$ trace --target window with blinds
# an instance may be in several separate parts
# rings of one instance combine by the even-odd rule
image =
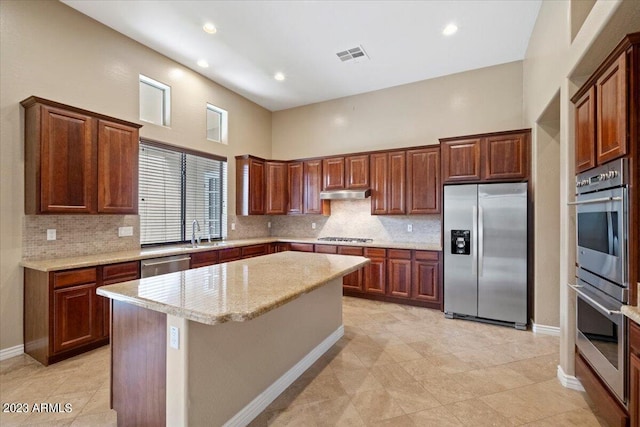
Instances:
[[[226,161],[197,155],[141,141],[139,161],[139,207],[141,244],[146,245],[190,241],[193,221],[197,220],[201,231],[196,233],[203,239],[221,239],[226,231]]]

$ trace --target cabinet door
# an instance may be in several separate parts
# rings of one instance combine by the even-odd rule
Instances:
[[[98,120],[98,159],[97,163],[98,183],[98,213],[138,214],[138,156],[139,150],[138,129],[104,120]]]
[[[631,423],[630,422],[631,427],[640,427],[640,357],[632,353],[630,356],[629,373],[630,371],[630,389],[629,412]]]
[[[411,261],[404,259],[387,259],[387,265],[388,271],[387,275],[388,279],[388,295],[398,297],[409,298],[411,291]]]
[[[302,214],[303,212],[304,183],[303,174],[303,166],[302,162],[292,162],[287,164],[288,174],[288,197],[287,214]]]
[[[421,149],[407,151],[407,214],[431,214],[440,213],[440,147]]]
[[[412,274],[413,284],[411,298],[418,300],[439,303],[441,300],[439,267],[439,256],[437,252],[416,251],[415,258],[412,269]]]
[[[388,214],[388,182],[389,178],[388,167],[388,153],[378,153],[370,155],[371,185],[371,211],[372,215]]]
[[[528,178],[528,168],[529,134],[527,133],[487,137],[482,143],[483,152],[482,155],[482,179],[487,180],[512,180],[516,179],[520,180]]]
[[[57,108],[42,105],[40,152],[40,212],[53,213],[88,213],[95,212],[95,194],[96,188],[94,168],[96,155],[95,130],[94,121],[91,117]]]
[[[443,182],[454,182],[475,181],[480,180],[481,176],[480,165],[481,143],[481,139],[473,139],[450,141],[443,141],[441,144],[442,168],[442,176]]]
[[[592,87],[575,105],[576,112],[575,117],[575,172],[577,173],[585,171],[596,166],[595,149],[595,136],[596,138],[595,127],[596,116],[595,109],[595,87]]]
[[[310,160],[304,162],[303,170],[304,176],[304,196],[303,213],[308,214],[322,214],[322,202],[320,199],[320,195],[322,184],[322,160]]]
[[[102,334],[102,330],[98,330],[96,322],[96,293],[96,282],[86,284],[57,289],[53,290],[53,302],[54,306],[53,321],[53,349],[54,353],[65,351],[91,342]]]
[[[287,193],[286,189],[288,185],[287,174],[288,171],[286,162],[265,162],[266,174],[266,206],[265,213],[268,215],[282,215],[287,213]]]
[[[623,52],[618,60],[596,81],[597,95],[597,126],[597,138],[596,142],[597,152],[597,163],[602,164],[610,160],[623,156],[627,153],[626,134],[627,113],[626,98],[626,52]]]
[[[327,158],[322,160],[323,176],[323,190],[339,190],[345,188],[345,184],[344,180],[345,174],[345,161],[344,157],[337,157],[333,158]]]
[[[389,153],[389,178],[390,180],[388,188],[388,214],[406,214],[406,155],[404,151]]]
[[[345,166],[346,188],[351,189],[366,188],[370,188],[369,179],[369,155],[359,155],[357,156],[349,156],[345,158]]]

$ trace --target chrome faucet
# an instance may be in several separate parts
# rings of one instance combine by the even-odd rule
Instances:
[[[198,222],[195,218],[192,223],[192,232],[191,243],[194,248],[198,245],[200,245],[200,235],[198,235],[196,240],[196,231],[200,232],[200,227]],[[197,244],[196,243],[197,240]]]

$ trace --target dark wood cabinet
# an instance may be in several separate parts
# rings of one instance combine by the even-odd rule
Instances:
[[[387,252],[387,292],[389,296],[407,298],[409,298],[411,294],[412,282],[412,273],[411,250],[389,249]]]
[[[304,214],[304,189],[303,166],[303,162],[289,162],[287,165],[287,175],[288,183],[287,187],[288,193],[288,197],[287,214]]]
[[[25,110],[25,214],[53,213],[57,214],[72,213],[89,214],[102,213],[137,214],[138,164],[138,133],[139,125],[36,97],[31,97],[21,102]]]
[[[627,152],[627,81],[626,52],[623,52],[617,59],[596,81],[596,131],[597,163],[602,164],[619,157],[624,156]]]
[[[212,250],[210,251],[197,252],[191,253],[190,260],[190,268],[196,268],[218,264],[219,260],[219,250]]]
[[[100,286],[104,286],[131,280],[135,280],[140,278],[140,263],[137,261],[130,261],[121,263],[111,264],[100,267],[101,273],[101,277]],[[101,328],[103,337],[109,338],[111,325],[110,318],[110,313],[111,299],[96,295],[98,302],[97,307],[102,310],[102,315],[97,312],[97,319],[102,318],[102,324]]]
[[[522,181],[528,179],[529,171],[530,129],[519,130],[441,139],[441,166],[443,183],[495,181]]]
[[[236,156],[236,215],[261,215],[265,214],[265,182],[266,177],[264,160],[250,156]]]
[[[371,211],[372,215],[383,215],[406,214],[406,154],[403,150],[395,152],[375,153],[370,156],[371,184]]]
[[[371,263],[364,267],[364,290],[366,293],[382,295],[386,294],[386,250],[378,248],[364,248],[364,256],[370,259]]]
[[[105,120],[98,120],[98,152],[97,156],[98,184],[98,204],[97,209],[98,213],[137,214],[138,210],[138,163],[139,144],[138,129]]]
[[[357,189],[368,188],[370,187],[369,178],[369,155],[365,154],[350,156],[345,157],[345,187],[348,189]]]
[[[265,213],[268,215],[283,215],[287,213],[288,209],[288,196],[287,192],[288,182],[288,170],[287,163],[281,162],[265,161],[266,179],[266,184],[265,189],[266,197],[265,204],[266,202]]]
[[[322,160],[318,159],[314,160],[308,160],[303,163],[304,193],[303,214],[320,214],[327,215],[329,212],[329,203],[320,199],[320,193],[322,189],[323,176],[322,173]]]
[[[595,123],[596,119],[595,114],[595,88],[593,85],[589,91],[585,93],[583,97],[576,102],[575,106],[576,110],[575,115],[575,172],[580,173],[596,166],[595,145]]]
[[[442,303],[442,293],[440,287],[440,253],[435,251],[415,251],[414,260],[412,267],[412,273],[413,285],[411,298],[417,300],[438,304]]]
[[[434,147],[407,151],[407,214],[435,214],[440,213],[441,206],[440,161],[440,146]]]
[[[343,277],[343,289],[347,290],[351,290],[359,292],[363,291],[363,282],[364,268],[348,274]],[[337,253],[342,255],[363,256],[364,250],[362,247],[344,246],[339,246]]]
[[[331,158],[326,158],[322,160],[323,180],[323,190],[339,190],[345,188],[345,161],[344,157],[333,157]]]

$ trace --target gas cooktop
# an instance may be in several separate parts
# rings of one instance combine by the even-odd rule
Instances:
[[[340,237],[321,237],[323,238],[318,238],[319,241],[341,242],[356,243],[366,243],[373,242],[373,239],[367,238],[362,238]]]

